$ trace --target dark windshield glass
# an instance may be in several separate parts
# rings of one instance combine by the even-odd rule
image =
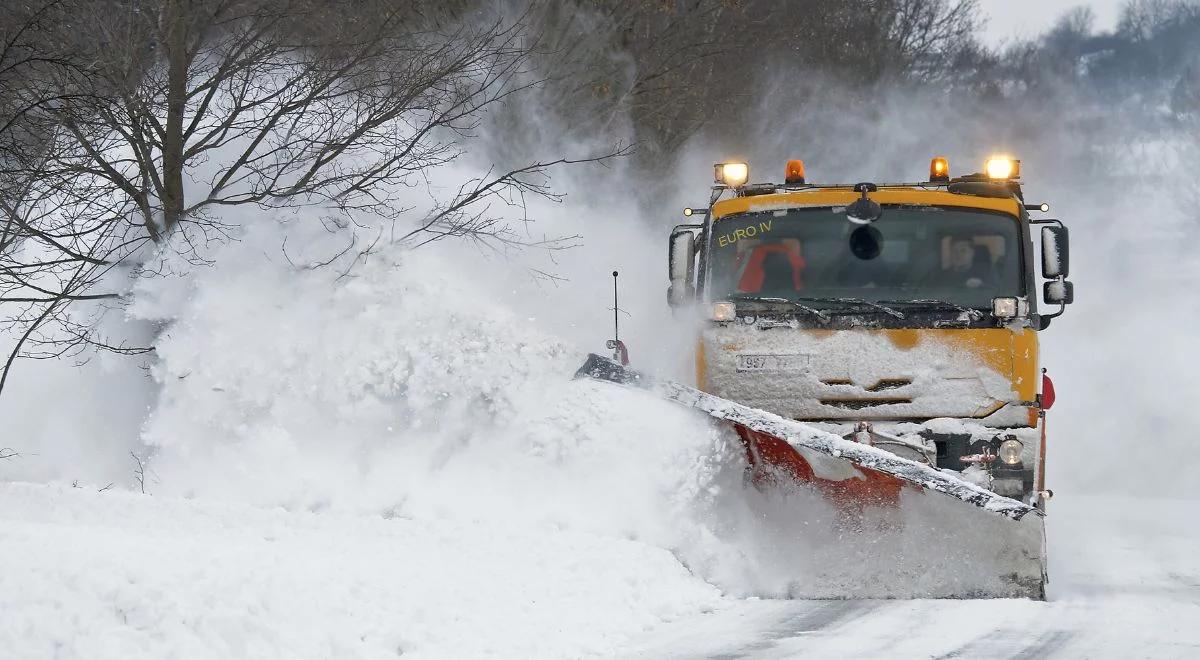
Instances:
[[[739,296],[786,298],[793,301],[809,298],[858,298],[875,301],[920,300],[936,299],[970,307],[990,308],[992,298],[1023,294],[1018,226],[1016,219],[1003,214],[932,207],[900,208],[886,208],[881,219],[869,225],[852,224],[840,209],[807,209],[743,214],[723,218],[714,224],[708,261],[712,299]]]

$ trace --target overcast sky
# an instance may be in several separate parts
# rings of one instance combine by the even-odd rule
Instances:
[[[1095,29],[1100,30],[1112,29],[1116,23],[1120,7],[1125,0],[1090,0],[1086,1],[1060,0],[980,0],[980,5],[989,17],[983,36],[989,45],[998,45],[1006,40],[1010,41],[1017,37],[1029,37],[1038,35],[1050,27],[1060,15],[1069,9],[1079,6],[1090,6],[1096,15]]]

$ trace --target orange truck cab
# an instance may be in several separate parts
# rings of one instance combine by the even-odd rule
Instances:
[[[701,222],[676,226],[670,237],[668,302],[679,311],[690,310],[702,319],[695,355],[697,387],[709,393],[872,444],[917,461],[962,473],[968,481],[1042,509],[1048,496],[1044,482],[1046,409],[1038,337],[1073,299],[1073,286],[1068,280],[1068,232],[1059,220],[1030,217],[1048,211],[1045,204],[1027,204],[1022,193],[1019,161],[1003,157],[987,160],[983,172],[951,179],[947,160],[934,158],[928,182],[815,185],[805,181],[803,162],[788,162],[782,183],[751,183],[746,163],[718,163],[708,207],[684,211]],[[765,455],[744,437],[752,463]]]

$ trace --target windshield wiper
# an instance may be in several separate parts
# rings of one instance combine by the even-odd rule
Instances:
[[[888,314],[900,320],[905,319],[905,315],[899,311],[878,303],[859,298],[845,297],[804,297],[799,299],[811,302],[829,302],[847,304],[853,304],[870,307]]]
[[[814,315],[823,322],[828,322],[832,319],[827,313],[799,302],[781,297],[768,297],[744,295],[737,295],[729,297],[736,301],[761,302],[788,304],[808,313]]]
[[[952,302],[939,299],[914,299],[910,300],[884,300],[879,302],[891,304],[914,304],[934,306],[953,309],[966,314],[973,320],[977,320],[983,317],[983,312],[978,309],[966,307]]]

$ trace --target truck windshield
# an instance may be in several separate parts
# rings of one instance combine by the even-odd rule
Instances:
[[[819,306],[821,299],[854,298],[871,301],[943,301],[971,308],[990,308],[992,298],[1022,295],[1024,287],[1018,223],[1012,216],[984,211],[931,207],[886,207],[882,218],[869,225],[851,223],[841,209],[799,209],[741,214],[720,219],[713,225],[707,262],[711,298],[777,298],[795,301],[810,301]]]

